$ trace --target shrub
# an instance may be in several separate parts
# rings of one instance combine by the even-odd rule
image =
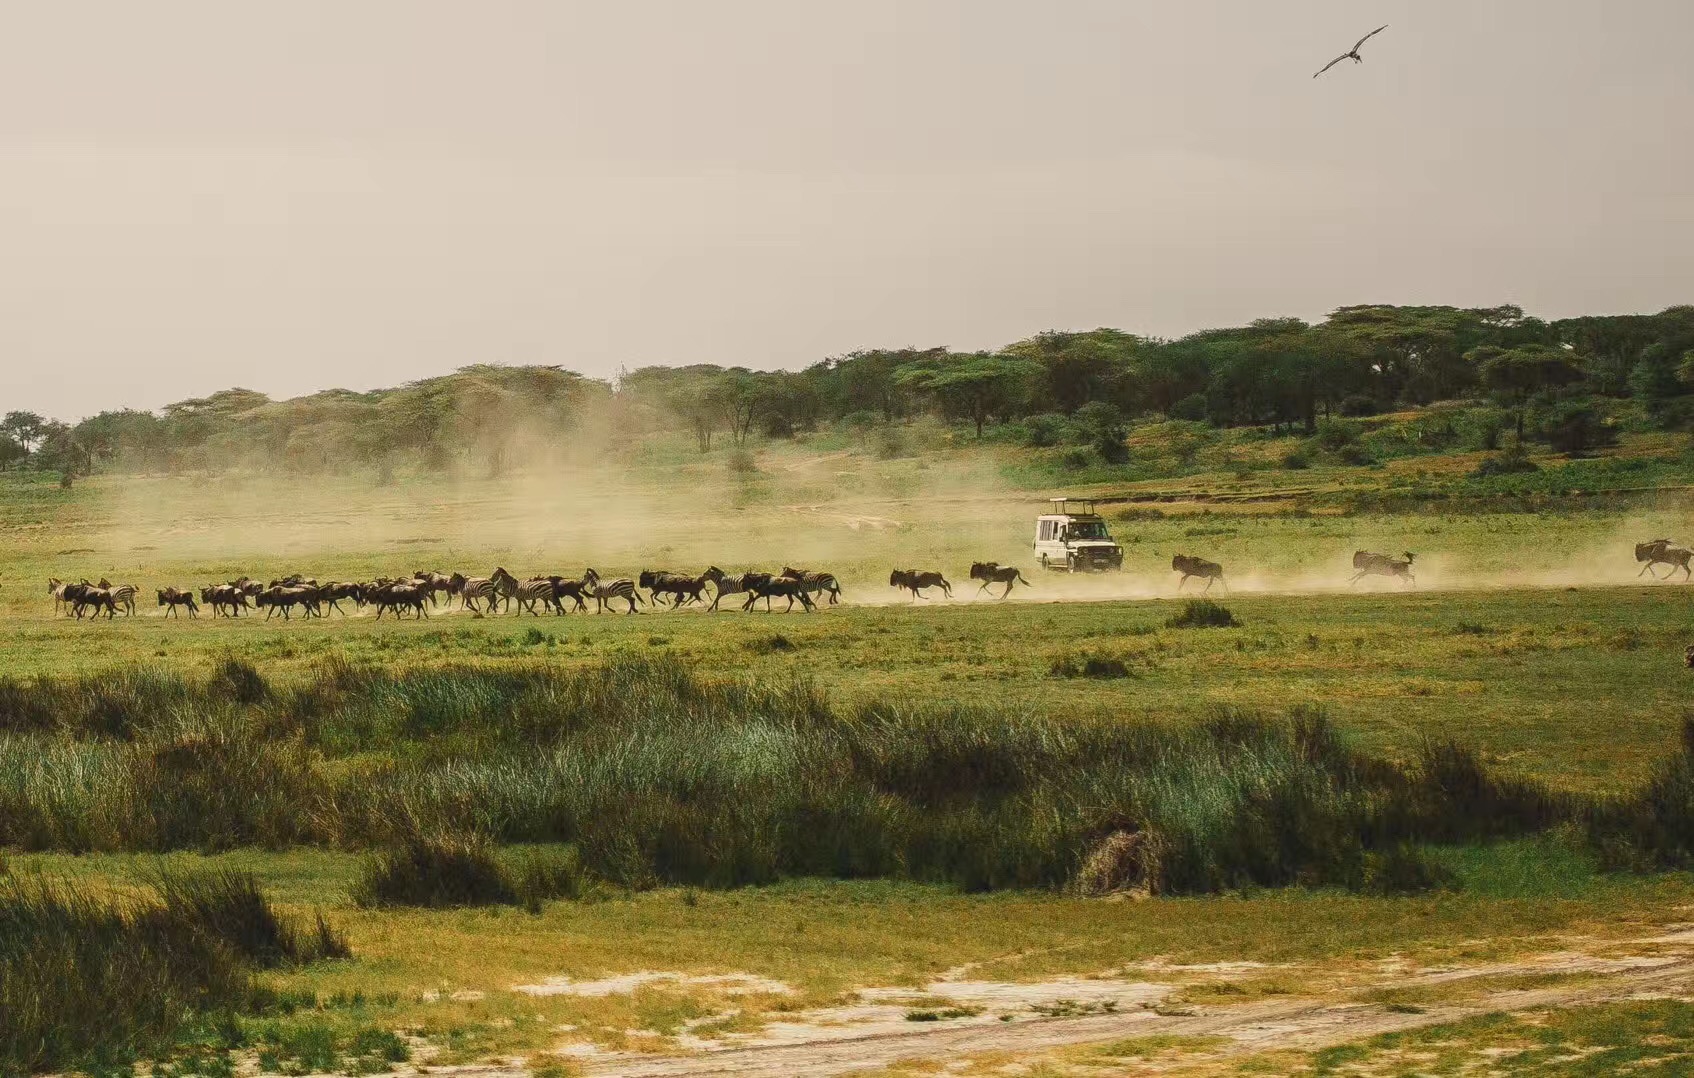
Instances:
[[[366,861],[351,892],[356,903],[366,907],[399,906],[436,908],[515,904],[519,897],[486,839],[476,836],[449,835],[429,836],[414,834],[392,847],[375,854]]]
[[[345,942],[319,918],[315,931],[301,934],[278,918],[248,875],[224,874],[161,880],[161,902],[108,905],[67,884],[0,877],[0,1056],[0,1075],[63,1071],[127,1071],[135,1059],[168,1057],[176,1044],[190,1038],[227,1069],[227,1050],[242,1041],[233,1015],[261,1004],[263,997],[251,984],[247,961],[265,965],[345,954]]]
[[[1283,468],[1291,470],[1303,470],[1311,467],[1311,458],[1304,452],[1297,449],[1286,454],[1282,459],[1281,463]]]
[[[1170,628],[1194,628],[1237,627],[1241,624],[1227,608],[1213,601],[1204,599],[1195,599],[1187,602],[1182,610],[1168,619],[1165,625]]]
[[[1344,397],[1339,406],[1338,411],[1343,417],[1365,417],[1377,415],[1381,410],[1381,406],[1378,401],[1368,395],[1360,394],[1353,394]]]
[[[1515,446],[1481,461],[1476,469],[1470,473],[1471,478],[1481,479],[1502,475],[1532,473],[1540,470],[1538,465],[1528,458],[1520,446]]]
[[[726,466],[731,475],[744,477],[758,474],[757,460],[752,452],[744,448],[735,448],[726,457]]]
[[[1167,413],[1170,419],[1197,422],[1206,420],[1208,416],[1208,403],[1204,394],[1195,393],[1174,403]]]
[[[1065,416],[1053,413],[1043,413],[1028,417],[1023,422],[1023,441],[1026,446],[1034,448],[1046,448],[1058,445],[1064,440],[1069,423]]]
[[[1556,407],[1542,419],[1539,429],[1540,436],[1555,450],[1570,456],[1577,456],[1592,450],[1617,444],[1616,428],[1605,421],[1594,408],[1578,403],[1568,403]]]
[[[347,958],[351,953],[344,938],[330,928],[319,913],[312,930],[302,932],[282,919],[270,905],[251,873],[219,872],[184,876],[164,873],[154,882],[162,900],[162,914],[189,929],[226,941],[242,957],[262,968],[332,958]]]
[[[1106,680],[1130,678],[1134,675],[1122,659],[1092,655],[1083,657],[1081,661],[1069,658],[1055,660],[1050,669],[1050,676],[1057,678],[1086,678]]]

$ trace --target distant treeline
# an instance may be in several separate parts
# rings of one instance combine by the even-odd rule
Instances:
[[[555,451],[602,448],[664,429],[688,431],[704,452],[717,443],[788,437],[829,424],[864,429],[926,413],[969,426],[979,437],[989,425],[1042,418],[1080,424],[1108,448],[1128,421],[1143,414],[1229,426],[1266,425],[1313,432],[1323,415],[1363,415],[1441,400],[1484,397],[1515,412],[1521,436],[1524,413],[1597,397],[1634,398],[1652,422],[1671,429],[1694,425],[1694,306],[1673,307],[1654,315],[1591,316],[1546,322],[1512,306],[1478,309],[1366,305],[1340,308],[1318,325],[1283,317],[1161,341],[1112,329],[1044,333],[991,352],[958,352],[945,348],[858,351],[795,371],[762,372],[711,365],[642,368],[602,382],[555,367],[468,366],[454,374],[367,393],[333,390],[281,402],[242,388],[169,405],[158,412],[107,411],[70,426],[27,412],[9,412],[0,424],[0,468],[28,465],[82,475],[94,470],[175,471],[252,467],[312,471],[402,464],[435,469],[474,459],[497,471],[503,462],[539,446]]]

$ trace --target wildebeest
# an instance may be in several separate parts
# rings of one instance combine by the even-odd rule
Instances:
[[[1412,566],[1415,556],[1411,551],[1403,552],[1403,556],[1400,560],[1387,555],[1356,550],[1352,560],[1353,567],[1356,571],[1350,582],[1351,586],[1367,575],[1377,575],[1402,578],[1410,584],[1415,584],[1415,577],[1412,572]]]
[[[744,611],[751,611],[759,598],[765,598],[768,613],[771,609],[770,602],[773,596],[788,598],[788,604],[784,613],[791,611],[796,598],[807,612],[815,610],[815,604],[811,598],[809,589],[801,576],[782,575],[774,577],[766,576],[761,580],[748,579],[746,588],[748,598],[742,607]]]
[[[1178,591],[1181,591],[1190,577],[1203,578],[1207,582],[1204,592],[1208,592],[1213,582],[1222,583],[1228,592],[1228,585],[1224,578],[1224,572],[1221,564],[1196,557],[1176,553],[1171,562],[1172,570],[1182,573]]]
[[[828,592],[829,602],[832,606],[838,603],[841,595],[841,589],[836,577],[829,572],[816,572],[784,566],[780,575],[785,578],[793,579],[800,582],[804,591],[809,594],[815,592]]]
[[[891,587],[904,588],[912,592],[912,601],[915,602],[923,590],[933,587],[940,587],[948,599],[952,597],[951,585],[940,571],[923,571],[912,569],[896,569],[891,572],[889,583]]]
[[[379,621],[385,611],[393,611],[397,620],[403,610],[410,609],[418,616],[427,619],[429,615],[427,609],[429,594],[428,588],[413,581],[402,581],[379,585],[366,590],[366,600],[377,608],[377,617]]]
[[[432,571],[419,570],[414,572],[413,577],[414,581],[422,584],[428,591],[432,605],[438,605],[440,594],[451,594],[451,576]]]
[[[356,608],[363,607],[365,600],[365,586],[356,582],[341,582],[333,581],[320,587],[320,598],[332,611],[347,616],[339,605],[340,601],[351,600]]]
[[[75,615],[80,621],[86,608],[92,607],[94,611],[93,617],[97,618],[100,610],[104,609],[109,620],[115,617],[117,605],[113,594],[110,590],[83,582],[82,584],[70,586],[67,590],[67,597],[74,596],[71,600],[74,606]]]
[[[1030,586],[1029,581],[1021,576],[1021,572],[1014,566],[1002,566],[995,562],[973,563],[969,573],[970,578],[981,582],[978,594],[986,591],[991,584],[998,583],[1004,584],[1004,590],[998,598],[1003,599],[1009,595],[1015,583],[1022,582],[1026,587]]]
[[[267,621],[280,611],[286,620],[291,620],[291,610],[297,606],[302,608],[307,617],[321,616],[322,611],[319,605],[320,588],[305,586],[285,586],[277,585],[265,589],[255,599],[255,607],[267,608]]]
[[[157,591],[158,605],[167,608],[166,617],[178,616],[180,607],[186,607],[190,614],[191,618],[197,618],[198,607],[191,590],[180,590],[173,587],[167,587]]]
[[[609,603],[618,599],[624,599],[628,604],[627,614],[635,614],[637,604],[643,601],[636,589],[635,581],[625,578],[620,578],[609,581],[602,581],[595,569],[589,568],[585,572],[582,582],[585,595],[594,598],[597,604],[596,612],[603,612]]]
[[[214,617],[219,616],[220,608],[229,608],[224,616],[239,616],[240,612],[249,609],[247,593],[235,584],[223,584],[202,588],[200,593],[201,601],[212,609]]]
[[[1636,544],[1635,549],[1636,561],[1645,563],[1642,570],[1638,575],[1651,571],[1655,579],[1669,579],[1679,567],[1685,572],[1685,582],[1691,578],[1690,562],[1694,559],[1694,551],[1672,546],[1669,539],[1658,539],[1642,544]],[[1672,567],[1664,578],[1659,578],[1653,568],[1658,564],[1666,564]]]
[[[750,572],[732,575],[724,573],[721,569],[711,565],[702,575],[702,579],[713,584],[715,594],[707,612],[716,612],[720,599],[727,595],[747,593],[751,583],[762,583],[770,579],[770,574],[762,572]]]
[[[637,582],[639,587],[647,589],[652,593],[651,598],[656,606],[660,595],[670,596],[673,609],[678,609],[685,604],[703,602],[703,594],[708,581],[708,576],[691,577],[685,574],[664,571],[644,570],[638,575]]]

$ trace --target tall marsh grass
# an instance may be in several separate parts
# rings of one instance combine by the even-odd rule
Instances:
[[[161,878],[158,900],[115,903],[98,899],[72,886],[33,878],[0,878],[0,1076],[69,1070],[120,1071],[138,1058],[159,1058],[190,1028],[216,1032],[226,1042],[238,1038],[232,1015],[264,1001],[249,979],[252,969],[347,955],[346,943],[319,918],[312,929],[300,930],[277,915],[249,875],[223,874]]]
[[[641,656],[589,668],[379,670],[331,663],[306,687],[270,686],[252,669],[222,669],[204,683],[154,672],[102,685],[0,683],[0,842],[27,849],[166,849],[309,843],[376,850],[369,900],[461,904],[485,893],[430,889],[431,864],[473,883],[477,858],[446,858],[457,835],[499,843],[570,843],[583,873],[633,888],[662,882],[728,887],[799,875],[896,877],[950,882],[969,889],[1066,886],[1100,843],[1119,833],[1146,834],[1159,889],[1176,894],[1298,883],[1365,889],[1426,884],[1410,846],[1512,837],[1570,822],[1649,863],[1683,863],[1688,843],[1656,820],[1694,819],[1694,742],[1642,792],[1601,805],[1498,772],[1460,745],[1433,745],[1407,765],[1359,754],[1317,711],[1274,717],[1223,710],[1204,723],[1180,725],[1043,715],[1019,708],[913,706],[901,700],[837,707],[806,681],[708,680],[676,658]],[[477,885],[504,902],[520,888],[491,869]]]

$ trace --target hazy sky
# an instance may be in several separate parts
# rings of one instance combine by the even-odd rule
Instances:
[[[1160,335],[1359,302],[1517,303],[1544,315],[1656,310],[1694,296],[1694,4],[1686,0],[1486,0],[694,0],[576,3],[566,0],[4,1],[0,38],[0,410],[30,408],[69,418],[116,406],[150,407],[236,384],[278,395],[394,384],[476,362],[555,363],[598,375],[647,364],[693,362],[796,367],[862,346],[995,346],[1048,328],[1114,327]],[[1361,66],[1345,63],[1315,82],[1312,71],[1384,21]]]

